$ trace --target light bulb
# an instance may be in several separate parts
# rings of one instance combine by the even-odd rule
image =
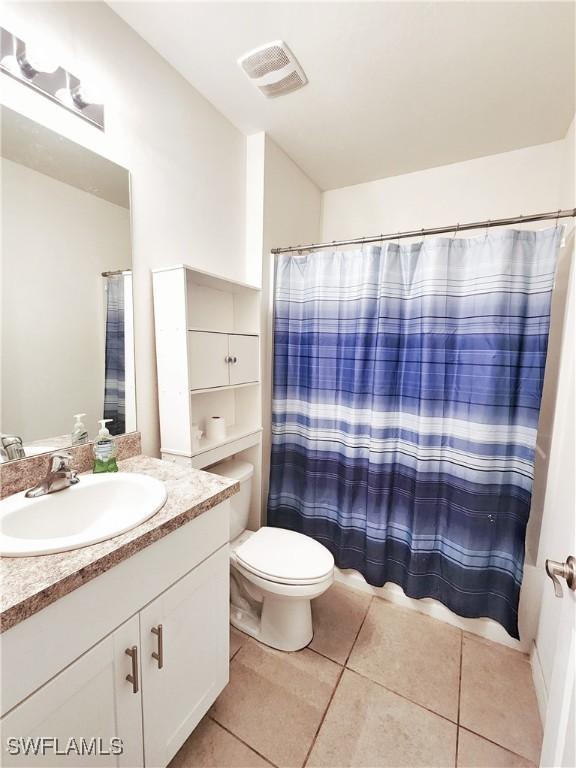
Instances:
[[[2,34],[2,53],[0,61],[0,65],[5,69],[14,74],[19,73],[19,66],[16,54],[16,46],[14,38],[11,35],[7,41]]]
[[[71,94],[69,89],[67,87],[63,87],[58,89],[55,94],[56,98],[66,106],[71,107],[75,106],[74,101]]]
[[[103,102],[102,97],[97,88],[96,89],[92,83],[79,82],[77,86],[72,91],[72,97],[78,106],[83,107],[92,104],[102,104]]]
[[[58,61],[53,54],[42,47],[32,44],[27,43],[25,49],[25,62],[37,73],[53,74],[59,67]]]
[[[1,58],[1,65],[4,69],[8,70],[14,74],[19,73],[20,69],[16,56],[12,54],[8,54]]]

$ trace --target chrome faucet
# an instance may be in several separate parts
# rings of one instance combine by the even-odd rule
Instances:
[[[3,461],[9,461],[17,459],[25,458],[25,453],[22,440],[19,436],[8,434],[0,434],[0,455]]]
[[[76,471],[70,468],[71,454],[67,452],[59,452],[52,455],[51,460],[51,466],[44,480],[26,492],[25,496],[29,498],[41,496],[59,491],[78,483],[79,479]]]

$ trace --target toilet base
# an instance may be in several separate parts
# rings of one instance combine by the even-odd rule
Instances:
[[[311,601],[325,592],[334,581],[333,569],[317,581],[305,583],[280,583],[269,580],[243,567],[236,557],[235,548],[253,534],[247,530],[233,542],[231,548],[230,621],[233,626],[264,644],[281,651],[297,651],[309,645],[313,637]]]
[[[263,598],[261,613],[259,617],[251,611],[231,605],[231,612],[230,621],[233,626],[264,644],[276,649],[284,651],[296,651],[305,647],[311,642],[313,635],[311,604],[310,599],[304,598],[300,599],[292,597],[285,599],[272,595],[268,595]]]

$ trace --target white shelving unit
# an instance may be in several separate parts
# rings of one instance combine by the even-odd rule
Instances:
[[[183,265],[153,270],[154,306],[161,437],[161,454],[163,459],[202,469],[238,454],[255,465],[253,510],[253,523],[258,524],[260,501],[261,439],[260,334],[260,291],[257,286],[229,280]],[[226,437],[218,441],[209,441],[205,436],[207,420],[212,416],[222,416],[226,424]],[[197,446],[192,435],[196,427],[205,433]]]

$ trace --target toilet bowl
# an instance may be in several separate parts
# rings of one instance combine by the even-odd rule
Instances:
[[[231,624],[261,642],[279,650],[296,651],[308,645],[313,636],[311,600],[325,592],[333,582],[334,561],[331,553],[321,544],[308,536],[281,528],[263,527],[256,531],[246,530],[249,515],[253,466],[246,461],[230,460],[209,469],[213,473],[228,477],[240,482],[240,493],[230,499],[231,510],[230,523],[230,563],[231,569],[230,602]]]

